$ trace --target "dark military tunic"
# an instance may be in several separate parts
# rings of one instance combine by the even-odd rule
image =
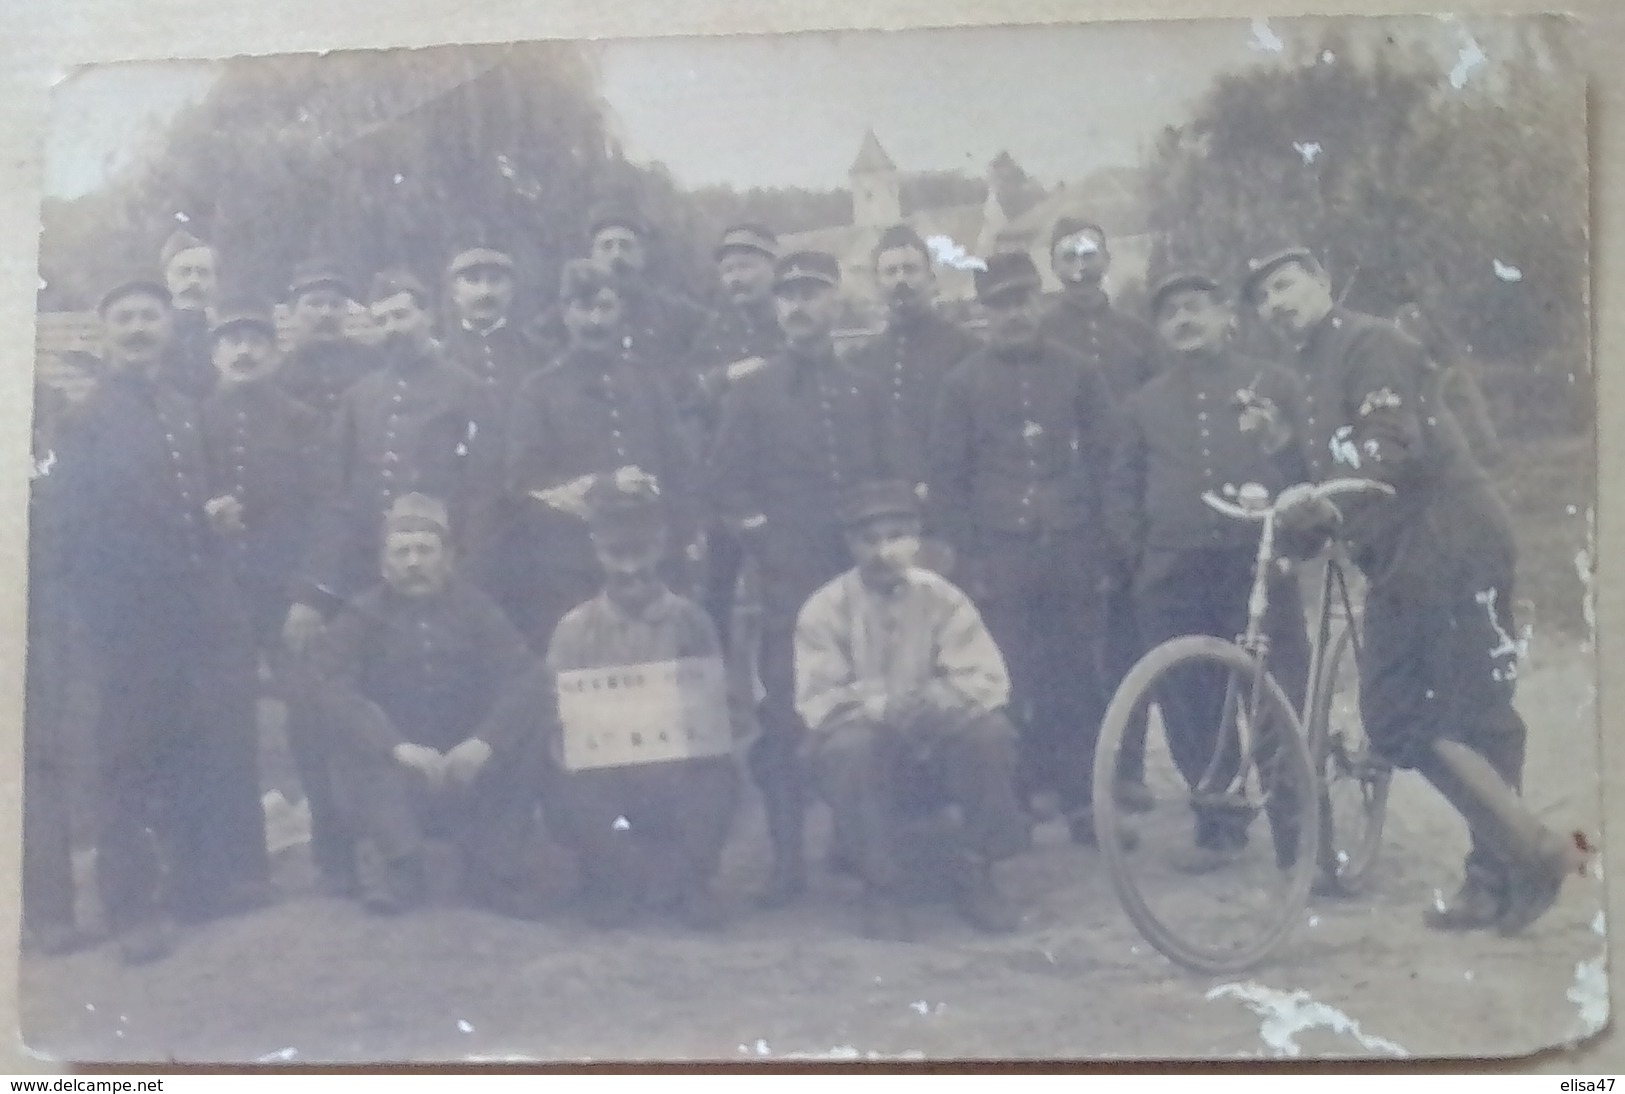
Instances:
[[[503,320],[487,330],[481,331],[466,323],[450,323],[442,342],[449,359],[466,370],[486,387],[496,405],[506,407],[526,380],[548,362],[547,354],[519,327]]]
[[[98,843],[98,881],[108,918],[116,931],[135,926],[157,915],[163,896],[180,916],[206,915],[220,909],[233,885],[265,882],[268,867],[258,786],[252,641],[223,546],[207,525],[208,471],[197,404],[143,376],[117,371],[102,380],[62,448],[59,466],[66,560],[79,611],[95,644],[103,694],[118,700],[101,703],[97,739],[103,814]],[[167,867],[170,889],[161,888]]]
[[[228,384],[217,389],[202,406],[202,431],[209,464],[209,497],[234,496],[243,507],[241,531],[225,533],[234,573],[261,645],[275,641],[290,600],[290,583],[309,546],[316,500],[319,448],[326,434],[323,414],[301,403],[269,379],[245,384]]]
[[[274,375],[274,382],[295,399],[331,418],[337,414],[341,398],[350,387],[383,364],[381,352],[372,347],[349,338],[341,338],[331,341],[316,341],[297,347],[288,353],[282,365]]]
[[[218,381],[218,373],[212,362],[212,340],[207,312],[194,309],[177,309],[173,312],[174,334],[173,350],[159,375],[162,382],[180,394],[195,400],[201,400],[214,390]]]
[[[854,366],[874,376],[883,386],[888,427],[897,438],[901,476],[914,483],[923,484],[929,480],[929,435],[943,380],[955,366],[981,345],[979,341],[955,323],[933,311],[904,321],[894,317],[884,330],[865,345],[851,358]]]
[[[1484,472],[1471,457],[1459,427],[1440,401],[1425,350],[1385,321],[1336,308],[1308,336],[1295,361],[1307,387],[1305,416],[1310,465],[1317,479],[1352,475],[1382,479],[1396,488],[1395,497],[1339,503],[1345,514],[1342,534],[1369,581],[1363,621],[1366,630],[1360,699],[1365,729],[1376,747],[1397,764],[1410,765],[1437,735],[1459,741],[1483,753],[1512,787],[1520,786],[1527,728],[1512,704],[1521,646],[1512,612],[1516,551],[1508,515]],[[1475,844],[1468,868],[1488,864],[1487,854]]]
[[[485,392],[491,415],[478,425],[486,440],[505,456],[507,444],[504,434],[515,402],[525,382],[551,362],[544,351],[522,328],[504,319],[483,332],[464,321],[449,324],[443,343],[449,358],[479,380]],[[527,597],[537,559],[526,522],[528,507],[519,499],[500,495],[492,500],[488,523],[478,556],[464,558],[464,573],[503,607],[516,624],[523,626],[525,616],[521,602]]]
[[[746,308],[731,305],[712,316],[695,340],[685,372],[689,381],[685,391],[678,392],[685,417],[696,423],[708,449],[720,421],[721,403],[729,384],[727,369],[732,364],[752,357],[767,358],[783,349],[783,336],[772,301],[758,307]]]
[[[324,496],[313,547],[296,587],[299,601],[331,611],[343,599],[376,581],[382,517],[396,497],[417,491],[447,504],[455,541],[468,553],[478,551],[492,496],[499,485],[500,454],[493,443],[481,437],[478,424],[493,414],[480,383],[434,348],[426,354],[411,353],[389,360],[387,367],[368,374],[342,395],[328,439],[321,486]]]
[[[1090,797],[1089,772],[1104,701],[1098,674],[1105,540],[1101,532],[1101,494],[1112,443],[1114,404],[1106,381],[1090,362],[1045,340],[1017,350],[982,349],[964,360],[945,380],[932,435],[933,458],[928,500],[933,523],[957,550],[964,586],[977,602],[1010,667],[1014,714],[1023,733],[1022,780],[1024,792],[1054,789],[1068,809],[1082,810]]]
[[[1154,336],[1149,327],[1114,308],[1103,291],[1084,295],[1071,291],[1055,298],[1045,313],[1040,327],[1044,337],[1082,356],[1098,368],[1119,401],[1138,389],[1155,374]]]
[[[387,861],[419,854],[425,834],[447,835],[462,847],[474,870],[487,878],[516,876],[530,833],[530,815],[539,793],[542,694],[533,683],[538,662],[501,610],[474,586],[455,579],[437,595],[411,598],[380,585],[355,597],[322,635],[319,658],[319,712],[333,737],[333,761],[338,792],[362,834],[371,839]],[[434,793],[392,758],[392,749],[405,741],[445,752],[476,735],[492,748],[492,755],[467,791]]]
[[[1106,494],[1106,519],[1120,551],[1129,559],[1141,559],[1147,551],[1250,549],[1257,541],[1258,526],[1223,516],[1202,501],[1202,495],[1258,482],[1273,496],[1290,483],[1305,481],[1310,473],[1301,442],[1303,384],[1278,366],[1225,352],[1220,358],[1178,363],[1128,398],[1119,416],[1120,432]],[[1292,442],[1274,456],[1264,456],[1255,437],[1241,432],[1236,397],[1245,389],[1274,402],[1295,432]]]
[[[1221,515],[1202,501],[1204,492],[1224,494],[1251,482],[1263,486],[1272,497],[1289,484],[1305,481],[1309,472],[1302,448],[1302,383],[1278,366],[1226,352],[1199,360],[1179,360],[1128,398],[1120,418],[1122,426],[1106,495],[1107,519],[1122,556],[1134,563],[1131,599],[1140,635],[1148,647],[1188,634],[1207,634],[1229,640],[1245,631],[1260,526]],[[1212,762],[1221,720],[1224,682],[1185,672],[1160,697],[1171,754],[1189,783],[1195,785]],[[1300,708],[1307,684],[1309,650],[1300,591],[1294,575],[1282,575],[1273,580],[1264,625],[1270,640],[1271,671]],[[1273,402],[1295,434],[1275,455],[1265,455],[1257,437],[1242,432],[1237,397],[1244,389]],[[1210,845],[1218,836],[1212,818],[1199,818],[1198,842]]]
[[[699,464],[681,434],[671,393],[659,376],[621,355],[607,356],[577,348],[524,383],[508,423],[507,480],[511,497],[523,510],[536,561],[528,630],[537,646],[544,645],[560,617],[597,591],[600,573],[583,518],[558,511],[529,495],[590,475],[610,473],[624,466],[636,466],[655,477],[667,507],[670,537],[667,576],[681,587],[688,583],[686,550],[698,532],[701,485]]]

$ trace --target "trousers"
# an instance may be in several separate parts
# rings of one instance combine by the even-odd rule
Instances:
[[[970,717],[949,715],[918,720],[906,727],[853,719],[821,730],[808,746],[818,788],[832,810],[837,831],[853,853],[860,874],[869,887],[891,891],[899,882],[900,823],[910,815],[946,805],[958,806],[962,819],[958,836],[962,853],[990,862],[1009,857],[1026,847],[1029,829],[1015,792],[1017,734],[1007,719],[997,712]]]

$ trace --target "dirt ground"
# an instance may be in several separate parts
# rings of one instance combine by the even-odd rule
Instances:
[[[1458,821],[1413,775],[1395,782],[1384,855],[1372,892],[1352,902],[1317,898],[1280,956],[1244,977],[1202,978],[1175,967],[1142,940],[1117,903],[1097,853],[1071,845],[1059,824],[1039,829],[1036,848],[1004,868],[1009,887],[1028,909],[1022,930],[1007,939],[977,936],[944,906],[924,908],[914,943],[875,943],[854,933],[851,880],[821,874],[802,905],[773,914],[750,909],[746,896],[765,872],[766,850],[754,802],[741,815],[721,883],[738,914],[724,934],[700,936],[656,919],[608,934],[589,927],[564,910],[543,923],[523,923],[446,905],[395,921],[371,918],[356,906],[314,895],[296,811],[278,810],[272,825],[283,898],[265,911],[188,932],[172,958],[147,968],[125,969],[107,944],[64,958],[24,957],[20,1000],[25,1038],[34,1051],[59,1059],[122,1061],[344,1061],[1055,1057],[1154,1058],[1313,1055],[1514,1056],[1581,1037],[1606,1021],[1601,883],[1596,877],[1574,878],[1557,908],[1525,937],[1439,936],[1421,927],[1420,909],[1455,881],[1466,839]],[[1533,649],[1519,699],[1532,728],[1526,795],[1548,821],[1599,842],[1592,653],[1577,643]]]

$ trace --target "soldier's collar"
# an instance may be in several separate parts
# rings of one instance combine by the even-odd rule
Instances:
[[[1062,299],[1071,307],[1089,316],[1096,316],[1110,309],[1110,298],[1100,285],[1084,287],[1067,286],[1063,288]]]

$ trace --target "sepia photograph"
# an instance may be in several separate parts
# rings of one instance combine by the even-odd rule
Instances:
[[[1609,1021],[1593,583],[1597,412],[1591,342],[1586,86],[1572,22],[1558,16],[1206,20],[506,43],[85,65],[56,83],[44,153],[30,485],[19,1010],[29,1052],[71,1062],[301,1064],[1519,1057],[1591,1038]]]

